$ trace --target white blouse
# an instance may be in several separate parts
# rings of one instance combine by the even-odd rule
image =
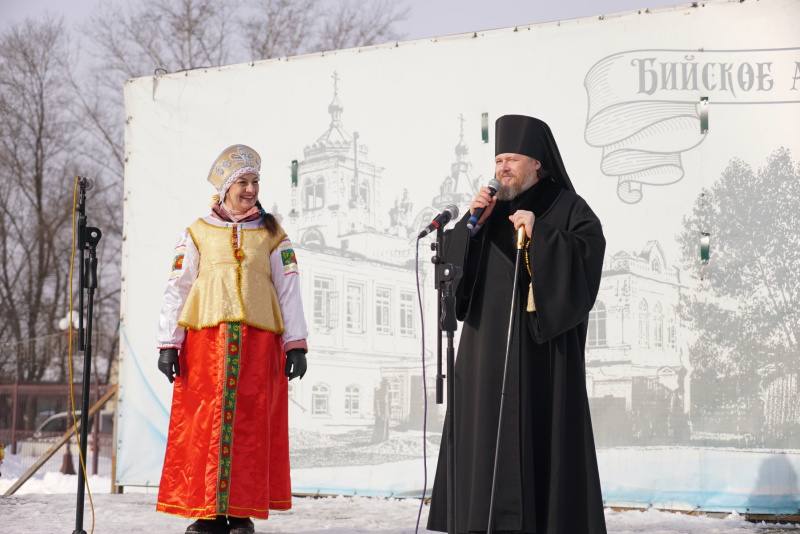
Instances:
[[[198,274],[200,255],[187,229],[181,233],[176,244],[172,272],[164,292],[164,303],[160,313],[157,335],[157,348],[181,348],[186,334],[185,328],[178,324],[186,300]],[[296,263],[283,264],[281,252],[293,248],[290,239],[286,236],[270,254],[271,276],[278,297],[284,329],[282,336],[284,349],[289,343],[307,340],[308,333],[301,300],[299,275]],[[209,215],[202,218],[206,223],[222,227],[239,226],[237,235],[241,236],[244,229],[256,229],[264,226],[263,219],[241,223],[234,223],[222,221]]]

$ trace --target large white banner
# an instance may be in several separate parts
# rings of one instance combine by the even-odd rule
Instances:
[[[800,2],[784,0],[739,3],[717,2],[501,30],[134,79],[126,83],[126,166],[119,437],[116,484],[157,486],[166,442],[171,386],[156,368],[155,329],[176,236],[195,219],[207,213],[212,190],[205,177],[219,151],[235,142],[249,144],[263,156],[261,203],[277,215],[296,247],[310,342],[308,374],[289,385],[293,490],[297,492],[420,496],[423,486],[423,431],[427,424],[428,492],[440,441],[444,408],[434,403],[436,304],[428,241],[415,250],[415,236],[444,205],[455,203],[465,211],[475,191],[493,175],[493,122],[504,113],[529,114],[550,123],[575,187],[600,217],[608,241],[599,299],[590,317],[586,378],[606,504],[686,509],[788,513],[800,506],[800,392],[798,388],[800,308],[800,50]],[[423,367],[414,264],[419,255],[427,343]],[[700,256],[701,235],[711,241],[709,259]],[[488,140],[481,134],[484,113],[488,118]]]

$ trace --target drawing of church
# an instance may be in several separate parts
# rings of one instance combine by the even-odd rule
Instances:
[[[677,309],[681,292],[680,274],[677,268],[668,266],[662,249],[657,241],[651,241],[639,252],[620,252],[605,258],[601,283],[595,306],[590,313],[586,355],[586,382],[597,446],[610,446],[622,444],[652,444],[688,442],[689,367],[680,345]]]
[[[422,428],[423,393],[420,341],[421,334],[414,264],[412,203],[398,199],[390,210],[381,194],[382,168],[370,160],[368,146],[361,140],[357,131],[348,132],[341,121],[344,108],[338,94],[338,76],[334,73],[334,95],[328,109],[331,119],[328,129],[304,149],[304,158],[297,162],[296,179],[291,186],[291,211],[282,221],[294,241],[301,274],[301,287],[310,336],[309,371],[302,381],[290,382],[290,417],[292,425],[333,432],[390,425],[404,429]],[[425,315],[433,321],[436,305],[428,261],[420,265],[420,281]],[[427,366],[429,387],[433,386],[435,363],[430,357]],[[430,402],[429,416],[438,421],[438,409]]]

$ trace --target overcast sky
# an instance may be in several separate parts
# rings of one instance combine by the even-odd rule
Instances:
[[[405,4],[411,8],[410,17],[398,27],[407,40],[498,28],[605,14],[609,14],[682,3],[671,0],[406,0]],[[22,20],[26,17],[35,17],[47,10],[53,13],[63,15],[68,24],[77,23],[88,17],[100,0],[0,0],[0,28]],[[104,0],[115,5],[121,5],[139,0]]]

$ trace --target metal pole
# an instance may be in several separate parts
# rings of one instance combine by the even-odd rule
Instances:
[[[519,275],[522,249],[524,248],[525,229],[524,226],[518,229],[516,246],[517,250],[515,265],[514,279],[509,322],[502,385],[495,453],[490,502],[487,530],[487,534],[491,534],[492,530],[494,503],[496,491],[496,485],[503,418],[503,411],[506,394],[506,390],[509,356],[511,347],[514,321],[516,313]]]
[[[447,464],[447,533],[453,534],[457,533],[456,522],[457,514],[456,477],[455,408],[454,333],[457,328],[456,309],[456,300],[453,287],[461,276],[463,271],[461,267],[446,263],[441,255],[443,248],[443,228],[438,226],[436,243],[431,248],[437,252],[432,261],[436,264],[435,273],[435,282],[437,290],[437,334],[437,363],[436,402],[441,405],[443,398],[443,380],[447,378],[447,392],[446,423],[442,433],[446,438]],[[447,345],[446,352],[446,374],[442,374],[442,332],[446,332]]]
[[[83,291],[86,282],[84,270],[86,239],[85,235],[87,222],[85,212],[86,188],[86,183],[85,179],[81,179],[79,189],[79,199],[77,208],[78,216],[78,226],[77,233],[78,237],[79,261],[79,282],[78,307],[79,313],[78,336],[78,348],[81,352],[85,350],[84,327],[84,319],[83,315],[84,307],[84,296]],[[70,323],[70,329],[73,324]]]
[[[80,437],[80,451],[83,463],[78,471],[78,481],[76,511],[76,527],[72,534],[86,534],[83,528],[85,482],[85,470],[89,421],[89,406],[91,371],[94,293],[97,286],[97,266],[96,247],[101,238],[102,234],[98,228],[86,226],[85,207],[85,196],[88,180],[80,177],[80,199],[78,210],[81,215],[79,222],[79,246],[81,250],[80,289],[80,306],[79,337],[80,347],[83,351],[84,359]],[[82,327],[83,315],[83,289],[87,290],[86,326],[85,335]],[[84,251],[87,247],[89,251],[89,258],[84,258]]]
[[[88,289],[87,310],[87,339],[85,344],[84,359],[82,406],[81,413],[80,438],[80,448],[83,464],[78,471],[78,489],[76,513],[76,527],[73,534],[85,534],[83,527],[84,502],[85,490],[85,478],[84,469],[86,460],[88,429],[90,419],[88,415],[90,390],[92,343],[91,338],[93,322],[92,314],[94,291],[96,284],[96,269],[97,261],[93,246],[90,250],[90,257],[86,262],[86,274],[84,278],[87,282]]]
[[[453,340],[454,334],[450,330],[447,334],[448,343],[447,350],[447,403],[446,414],[448,423],[447,432],[447,456],[448,462],[447,466],[448,484],[447,483],[448,492],[447,496],[448,502],[448,534],[455,534],[457,530],[456,526],[457,516],[456,512],[457,508],[457,499],[456,490],[457,486],[456,465],[456,432],[454,412],[455,403],[454,362],[455,358],[454,353]]]
[[[436,387],[436,403],[441,405],[444,401],[444,396],[443,391],[445,375],[442,372],[442,327],[441,323],[442,305],[442,289],[440,280],[439,265],[444,262],[440,254],[441,236],[441,229],[437,229],[437,238],[435,242],[431,244],[431,248],[435,253],[431,261],[435,264],[434,271],[434,283],[437,293],[437,364]]]

